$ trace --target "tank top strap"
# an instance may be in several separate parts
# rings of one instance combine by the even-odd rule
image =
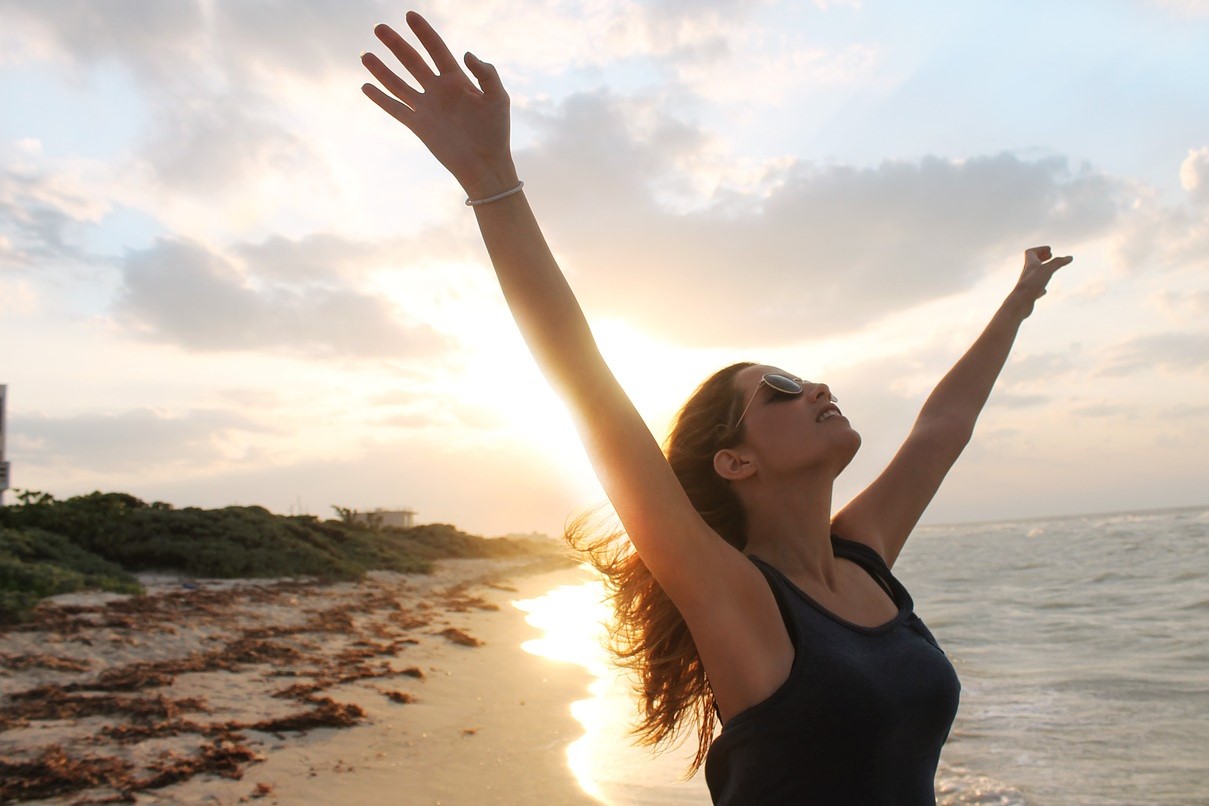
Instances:
[[[877,551],[865,544],[843,538],[833,534],[832,543],[835,556],[849,559],[864,567],[894,601],[898,603],[900,595],[899,590],[901,586],[894,577],[890,569]]]
[[[836,555],[859,561],[863,565],[875,568],[881,573],[889,574],[890,570],[881,556],[878,552],[866,544],[843,538],[834,534],[831,537],[833,549]]]
[[[764,576],[768,584],[776,602],[796,656],[799,651],[800,642],[797,621],[790,604],[793,595],[791,585],[779,571],[754,555],[747,555],[749,559]],[[715,699],[713,705],[716,716],[721,722],[721,713]]]
[[[792,583],[778,570],[755,555],[748,555],[749,560],[761,571],[770,587],[778,606],[783,621],[796,654],[799,648],[798,629],[797,619],[791,605],[793,598],[793,590]]]

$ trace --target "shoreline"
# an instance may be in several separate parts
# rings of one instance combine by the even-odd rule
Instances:
[[[148,576],[146,597],[72,593],[41,605],[34,625],[5,628],[0,656],[0,766],[7,780],[0,800],[171,802],[327,802],[444,804],[459,803],[598,803],[580,788],[566,762],[566,747],[584,732],[569,712],[571,702],[586,697],[591,676],[580,667],[530,655],[520,645],[539,635],[511,602],[540,596],[558,585],[582,583],[586,573],[559,558],[440,560],[431,576],[373,572],[362,582],[327,584],[274,580],[184,580]],[[17,789],[37,780],[44,784],[43,792]]]

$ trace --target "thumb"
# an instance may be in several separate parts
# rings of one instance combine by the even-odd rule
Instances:
[[[483,92],[488,95],[496,95],[505,94],[504,87],[494,66],[481,60],[472,53],[466,52],[464,59],[466,66],[478,81]]]

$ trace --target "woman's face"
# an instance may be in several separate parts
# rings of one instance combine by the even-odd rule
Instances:
[[[743,406],[750,404],[742,418],[743,430],[742,446],[751,450],[760,472],[773,474],[829,468],[836,475],[850,462],[861,444],[860,437],[832,400],[831,391],[825,384],[802,380],[803,393],[792,395],[777,391],[761,380],[766,373],[774,373],[797,379],[794,374],[773,366],[755,365],[741,370],[736,374],[734,384]]]

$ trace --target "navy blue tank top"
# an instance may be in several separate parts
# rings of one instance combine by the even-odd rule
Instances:
[[[882,586],[898,606],[898,614],[889,622],[873,628],[853,624],[826,610],[779,571],[753,555],[749,559],[763,572],[776,598],[796,653],[786,683],[763,701],[732,717],[712,744],[706,760],[706,780],[715,804],[896,804],[935,804],[934,779],[940,753],[957,711],[960,685],[953,667],[926,626],[913,611],[913,599],[874,550],[864,545],[832,536],[833,554],[859,563]]]

